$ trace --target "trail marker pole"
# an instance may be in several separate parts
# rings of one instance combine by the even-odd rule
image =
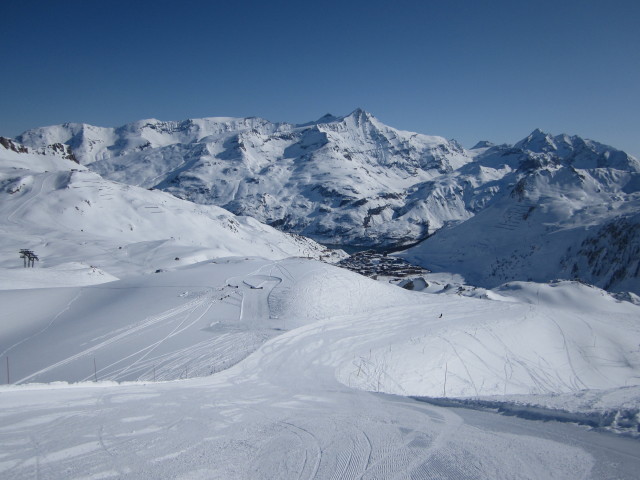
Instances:
[[[449,363],[445,362],[445,372],[444,376],[443,393],[443,397],[446,397],[446,385],[448,368],[448,364]]]
[[[97,372],[96,361],[95,356],[93,360],[94,366],[94,379],[96,383],[97,381]]]
[[[10,375],[9,362],[9,358],[7,355],[6,360],[6,368],[7,384],[10,384]]]

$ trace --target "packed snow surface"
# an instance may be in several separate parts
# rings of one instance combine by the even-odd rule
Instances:
[[[616,300],[602,290],[571,282],[549,285],[514,283],[495,290],[485,300],[457,295],[450,289],[439,294],[410,292],[323,263],[304,259],[272,260],[232,257],[94,286],[0,292],[1,304],[10,306],[1,320],[0,340],[14,386],[1,387],[0,468],[8,477],[73,478],[392,478],[590,478],[633,478],[640,464],[636,440],[603,436],[567,425],[552,425],[515,419],[490,421],[490,413],[458,411],[405,399],[409,395],[479,398],[486,395],[567,394],[640,384],[639,306]],[[79,385],[30,383],[82,381]],[[402,394],[399,398],[369,391]],[[602,456],[603,444],[612,451]]]

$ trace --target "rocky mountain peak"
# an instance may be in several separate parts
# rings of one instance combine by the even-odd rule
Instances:
[[[475,144],[471,149],[472,150],[476,150],[486,148],[490,148],[495,146],[495,144],[489,141],[483,140]]]
[[[356,108],[353,112],[343,118],[343,122],[353,122],[354,125],[358,127],[370,122],[374,118],[372,114],[360,108]]]
[[[557,149],[553,136],[544,132],[537,127],[532,133],[522,140],[514,145],[514,148],[531,151],[537,153],[542,153],[555,152]]]
[[[0,136],[0,146],[4,147],[6,150],[10,150],[17,153],[28,153],[28,148],[20,144],[19,144],[8,138]]]

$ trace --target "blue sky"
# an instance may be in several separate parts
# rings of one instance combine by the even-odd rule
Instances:
[[[329,113],[343,115],[360,106],[393,127],[456,139],[468,148],[481,139],[513,144],[537,127],[549,132],[579,134],[640,156],[640,2],[624,0],[488,1],[277,1],[82,1],[14,0],[3,4],[3,27],[0,31],[2,70],[0,80],[0,135],[14,136],[31,127],[68,122],[82,122],[112,127],[144,118],[172,120],[209,116],[260,116],[274,121],[305,122]]]

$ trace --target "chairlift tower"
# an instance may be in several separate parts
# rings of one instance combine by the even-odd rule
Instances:
[[[35,261],[39,261],[39,259],[37,255],[31,250],[27,249],[22,249],[18,252],[20,253],[20,258],[22,258],[24,262],[24,268],[30,267],[34,268]]]

